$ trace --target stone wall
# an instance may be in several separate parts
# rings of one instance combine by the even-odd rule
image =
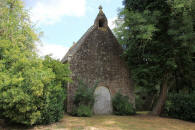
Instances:
[[[134,103],[134,100],[133,87],[131,79],[129,76],[128,70],[127,66],[120,56],[122,53],[122,49],[113,35],[110,29],[109,28],[103,29],[97,27],[84,39],[83,43],[77,51],[72,57],[69,63],[70,64],[70,68],[72,72],[72,76],[73,83],[68,84],[68,88],[67,111],[71,113],[73,106],[73,100],[75,92],[77,88],[78,82],[79,80],[83,80],[87,85],[92,87],[98,80],[98,86],[102,86],[106,87],[110,90],[111,94],[113,97],[115,93],[119,91],[124,95],[125,95],[129,96],[131,103],[135,104]]]

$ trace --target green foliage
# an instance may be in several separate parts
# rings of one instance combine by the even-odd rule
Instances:
[[[47,124],[59,121],[63,116],[65,110],[64,106],[66,97],[66,92],[67,82],[71,80],[69,79],[68,75],[70,74],[70,71],[67,64],[62,64],[60,61],[52,59],[51,57],[47,56],[46,56],[43,62],[43,65],[48,68],[50,68],[55,75],[55,79],[52,80],[51,86],[47,88],[46,92],[48,92],[51,94],[45,99],[47,108],[45,109],[41,112],[42,114],[41,120],[39,122],[42,124]]]
[[[195,99],[195,93],[188,94],[184,93],[180,93],[176,94],[173,93],[169,95],[164,108],[164,112],[163,114],[167,116],[179,119],[191,121],[195,121],[195,101],[194,103]]]
[[[72,113],[73,116],[84,117],[91,117],[92,115],[92,108],[89,106],[87,106],[82,104],[77,107],[79,108],[75,108]]]
[[[67,65],[62,65],[59,61],[53,60],[48,58],[44,61],[38,58],[35,52],[35,46],[34,42],[38,40],[38,36],[37,36],[36,31],[32,26],[28,16],[28,12],[24,10],[21,0],[6,0],[4,1],[0,1],[0,43],[0,117],[9,121],[12,122],[28,125],[48,123],[54,122],[59,120],[63,113],[63,109],[65,97],[65,87],[68,80],[67,76],[68,74],[68,70]],[[61,69],[63,74],[56,71]]]
[[[56,83],[60,83],[64,86],[62,87],[66,87],[67,81],[71,82],[70,77],[69,79],[69,74],[71,73],[69,69],[68,70],[69,66],[68,64],[62,64],[59,60],[55,60],[48,56],[47,55],[44,59],[43,64],[45,66],[51,69],[52,69],[53,73],[55,73],[56,77],[55,76],[55,81]]]
[[[64,113],[64,102],[66,97],[65,92],[66,94],[64,87],[63,89],[59,83],[58,87],[56,84],[52,84],[54,85],[49,87],[52,87],[45,91],[50,94],[48,95],[47,96],[44,100],[45,101],[44,105],[44,109],[41,110],[41,115],[42,113],[41,119],[37,122],[40,124],[46,124],[53,123],[58,121],[63,117]]]
[[[135,103],[136,107],[136,111],[141,111],[145,110],[144,105],[145,102],[144,101],[140,95],[136,95],[135,97],[135,101],[136,105]]]
[[[157,99],[158,94],[160,87],[158,84],[156,87],[155,85],[155,89],[151,90],[153,89],[148,89],[147,87],[143,87],[137,86],[135,88],[135,97],[136,111],[151,111],[153,106]]]
[[[127,96],[124,96],[119,93],[115,93],[117,94],[113,97],[112,101],[113,109],[114,114],[119,115],[131,115],[135,114],[135,109],[134,109],[132,104],[128,102],[130,101],[129,100]]]
[[[96,87],[96,84],[95,86],[90,88],[91,87],[89,87],[81,81],[80,81],[78,85],[78,87],[74,97],[74,103],[75,107],[72,113],[72,115],[77,116],[91,116],[92,114],[92,109],[94,102],[95,98],[94,97],[94,91]]]
[[[194,8],[193,4],[193,0],[157,0],[153,1],[149,0],[124,0],[125,8],[121,9],[117,22],[117,28],[113,29],[118,40],[122,45],[124,49],[124,53],[123,55],[125,58],[131,71],[132,78],[135,82],[136,86],[146,88],[150,91],[155,91],[158,95],[158,90],[154,87],[158,85],[162,86],[163,83],[168,83],[169,88],[176,90],[178,89],[187,88],[191,91],[193,87],[195,74],[194,65],[195,61],[193,57],[195,53],[194,49],[195,45],[195,32],[193,28],[195,27],[194,20],[194,14],[193,12]]]
[[[194,36],[192,21],[192,16],[190,10],[192,1],[186,2],[186,0],[176,0],[167,2],[163,0],[152,1],[128,0],[124,1],[126,8],[120,12],[119,21],[124,20],[122,24],[119,22],[119,26],[114,30],[121,44],[123,44],[125,51],[124,55],[131,68],[133,77],[136,82],[138,86],[153,87],[161,82],[164,76],[168,73],[170,78],[179,78],[180,73],[183,73],[183,69],[186,72],[184,77],[192,77],[191,73],[192,67],[192,48],[195,44],[193,34]],[[183,78],[184,80],[187,78]]]
[[[61,86],[63,89],[63,94],[60,95],[60,92],[56,93],[58,92],[54,93],[54,98],[56,94],[56,97],[58,93],[58,96],[67,95],[67,82],[72,82],[70,78],[69,77],[70,73],[71,73],[69,69],[69,65],[67,64],[63,64],[59,61],[57,60],[53,60],[51,57],[47,56],[43,59],[45,60],[43,62],[44,66],[45,66],[51,69],[52,69],[53,73],[55,73],[56,77],[55,75],[55,81],[54,81],[56,85],[61,84]],[[65,98],[59,98],[58,103],[60,99],[61,103],[61,105],[64,104],[63,110],[64,109],[66,111],[67,104],[63,99]],[[57,108],[59,108],[63,107],[61,106],[59,107]]]
[[[81,105],[81,104],[89,106],[93,106],[94,100],[94,91],[95,87],[90,88],[85,84],[81,81],[80,80],[78,87],[78,88],[75,95],[74,100],[74,104],[77,106]]]

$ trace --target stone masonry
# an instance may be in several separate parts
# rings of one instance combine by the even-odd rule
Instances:
[[[93,86],[98,80],[98,86],[103,86],[108,88],[110,92],[112,98],[116,92],[120,91],[124,95],[129,96],[130,102],[134,104],[135,100],[134,94],[133,83],[129,74],[129,71],[127,65],[121,57],[122,52],[123,54],[123,49],[117,41],[111,30],[109,29],[107,19],[103,12],[101,6],[99,12],[93,26],[91,26],[81,39],[70,48],[70,49],[62,60],[63,63],[70,63],[70,69],[72,72],[71,77],[73,82],[68,85],[67,110],[69,112],[71,112],[73,108],[73,100],[74,96],[79,80],[81,80],[89,86]]]

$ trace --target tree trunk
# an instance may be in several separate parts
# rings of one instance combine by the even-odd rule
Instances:
[[[160,94],[158,100],[156,104],[153,108],[152,112],[151,113],[152,115],[159,116],[161,113],[163,107],[165,103],[168,91],[167,80],[167,76],[164,81],[160,87]]]

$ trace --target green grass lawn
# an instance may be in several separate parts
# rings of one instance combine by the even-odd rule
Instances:
[[[37,126],[27,129],[36,130],[195,130],[195,123],[180,120],[167,118],[150,116],[144,113],[138,113],[137,115],[131,116],[124,116],[106,115],[102,116],[84,117],[74,117],[67,115],[65,115],[63,119],[60,122],[49,125],[43,126],[44,125],[38,126]],[[7,130],[11,130],[26,129],[18,126],[13,126],[5,125],[2,127],[0,127],[0,129]]]

